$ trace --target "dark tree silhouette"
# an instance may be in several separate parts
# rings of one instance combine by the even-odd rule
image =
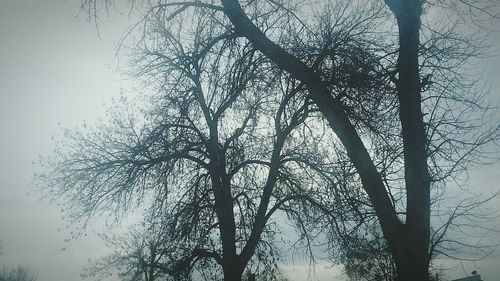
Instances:
[[[161,65],[161,71],[169,74],[161,86],[166,88],[155,100],[151,109],[140,117],[124,110],[117,112],[110,127],[79,133],[68,133],[69,144],[64,145],[49,164],[53,171],[46,177],[40,177],[49,187],[54,196],[69,196],[73,214],[87,216],[99,210],[116,207],[127,209],[132,199],[150,205],[148,212],[157,216],[169,216],[172,241],[176,243],[175,255],[178,262],[170,270],[174,276],[191,271],[195,266],[213,268],[215,263],[221,266],[225,280],[239,280],[248,264],[252,263],[260,273],[272,275],[275,266],[272,239],[276,230],[270,218],[279,206],[279,197],[272,197],[279,180],[280,170],[287,169],[284,163],[286,153],[294,147],[289,135],[303,122],[309,111],[308,102],[298,98],[299,93],[292,84],[281,84],[273,82],[275,75],[259,66],[260,57],[247,45],[234,41],[229,44],[212,42],[219,48],[212,54],[211,46],[185,54],[182,45],[172,45],[178,51],[171,58],[156,51],[148,51],[148,74]],[[171,44],[178,39],[168,33],[162,33]]]
[[[302,185],[290,171],[281,172],[287,139],[294,137],[292,132],[302,121],[303,111],[315,105],[331,130],[325,155],[331,155],[340,179],[349,179],[354,183],[334,182],[351,193],[343,203],[351,208],[357,219],[343,218],[345,228],[328,219],[337,231],[336,239],[340,239],[352,229],[376,216],[396,267],[399,280],[428,280],[431,255],[431,194],[446,179],[455,178],[472,165],[482,163],[484,145],[498,140],[498,123],[484,117],[484,92],[464,71],[464,64],[481,52],[481,38],[459,32],[466,18],[478,19],[476,13],[494,20],[498,16],[485,7],[495,2],[459,1],[411,1],[395,0],[360,2],[352,1],[314,2],[262,0],[258,1],[222,0],[218,2],[186,1],[160,1],[148,7],[143,21],[140,53],[144,55],[137,62],[141,74],[151,78],[145,83],[154,83],[160,76],[177,77],[161,84],[176,98],[163,99],[164,106],[157,118],[169,126],[147,132],[129,134],[126,139],[139,140],[135,146],[126,145],[127,161],[113,159],[121,151],[109,150],[108,141],[87,143],[88,138],[75,138],[80,147],[76,155],[61,155],[63,165],[54,164],[60,176],[48,182],[59,195],[80,190],[91,200],[72,199],[86,214],[95,212],[105,198],[113,198],[119,205],[128,202],[128,184],[140,181],[148,186],[151,176],[144,167],[160,166],[155,179],[192,178],[183,184],[197,186],[207,179],[217,223],[222,250],[216,250],[229,265],[223,267],[226,280],[238,280],[254,252],[271,213],[279,208],[287,212],[305,230],[309,224],[300,219],[302,213],[282,202],[301,197],[325,214],[331,213],[339,202],[327,199],[319,202],[303,192],[278,198],[274,209],[270,200],[280,181],[291,190]],[[235,208],[241,201],[230,190],[232,176],[244,171],[239,165],[267,167],[267,178],[258,204]],[[265,98],[277,101],[273,110],[274,126],[273,134],[254,139],[255,128],[264,121],[259,114],[260,104],[252,96],[265,91]],[[231,145],[240,140],[242,132],[251,129],[252,140],[272,148],[273,153],[255,160],[255,155],[235,161],[231,157],[242,157],[241,147]],[[223,120],[227,111],[238,116],[247,111],[235,108],[257,108],[239,117],[242,130],[219,129],[233,124]],[[435,19],[421,16],[447,10],[453,14],[444,25],[436,24]],[[100,1],[86,0],[81,3],[96,18]],[[78,166],[82,163],[101,163],[107,161],[97,173]],[[247,73],[264,74],[263,82],[252,83],[253,79],[247,80]],[[236,98],[233,92],[246,92],[249,82],[254,90],[244,98]],[[252,226],[241,224],[246,212],[252,212]],[[176,109],[182,125],[166,118]],[[242,53],[221,56],[236,44]],[[98,158],[80,158],[93,150],[102,152]],[[248,64],[232,63],[232,56],[247,58]],[[313,167],[301,155],[296,165]],[[186,177],[185,173],[207,171],[194,177]],[[206,54],[214,53],[217,60],[204,60]],[[159,37],[166,38],[167,44],[155,45]],[[242,107],[238,107],[236,100],[251,101]],[[293,109],[289,115],[279,108],[288,108],[292,104]],[[261,172],[254,171],[253,178],[260,180]],[[253,59],[263,62],[263,67],[255,66]],[[299,100],[291,103],[286,96],[291,95]],[[121,126],[122,131],[133,130],[133,126]],[[149,151],[160,146],[159,155]],[[240,240],[238,230],[247,230]],[[324,169],[312,169],[321,176]],[[308,140],[315,143],[315,135]],[[230,71],[221,71],[221,65]]]
[[[116,272],[120,280],[140,281],[169,280],[177,280],[188,279],[190,274],[190,269],[183,266],[183,260],[178,258],[189,256],[191,253],[182,253],[175,240],[169,237],[169,232],[166,228],[167,224],[158,224],[158,222],[144,222],[143,224],[134,226],[123,235],[109,234],[103,234],[103,238],[109,248],[114,250],[112,254],[91,261],[90,265],[84,270],[82,277],[89,280],[102,280],[112,276]],[[190,251],[190,249],[184,249],[184,251]]]
[[[205,16],[188,24],[196,30],[193,41],[184,40],[181,33],[171,32],[180,26],[168,24],[161,13],[156,13],[147,23],[154,27],[154,32],[145,34],[136,61],[136,70],[158,93],[139,110],[123,98],[123,105],[110,112],[111,124],[79,131],[67,131],[53,158],[42,161],[50,171],[38,176],[52,198],[64,197],[68,203],[68,210],[73,219],[87,218],[102,211],[114,211],[119,214],[134,204],[147,206],[145,212],[150,219],[159,219],[163,235],[141,243],[133,236],[130,243],[141,245],[132,247],[131,251],[109,261],[124,259],[138,265],[153,264],[146,259],[158,259],[154,264],[161,266],[126,267],[126,276],[151,280],[159,273],[174,278],[189,277],[194,270],[204,275],[219,278],[219,267],[224,280],[240,280],[246,269],[253,276],[270,280],[278,278],[276,261],[280,255],[274,244],[280,225],[272,220],[278,210],[293,214],[294,204],[311,205],[332,217],[344,211],[336,206],[330,210],[314,199],[323,194],[327,198],[340,200],[341,196],[328,195],[335,182],[330,168],[334,159],[322,158],[323,124],[300,82],[271,67],[268,60],[230,30],[221,29],[206,11],[200,10]],[[385,88],[384,80],[373,80],[373,85],[337,84],[347,91],[349,87],[362,89]],[[347,69],[371,63],[369,57],[353,61],[347,57],[338,65]]]
[[[265,30],[256,25],[257,20],[247,17],[251,10],[234,0],[222,0],[225,13],[237,29],[259,50],[274,61],[279,67],[286,70],[294,77],[303,82],[311,97],[329,122],[330,126],[342,143],[359,176],[363,186],[370,199],[395,262],[399,280],[428,280],[430,234],[431,186],[433,179],[428,162],[431,149],[429,144],[434,138],[426,132],[427,125],[422,108],[422,91],[428,83],[425,78],[419,61],[421,19],[424,1],[410,1],[386,0],[385,2],[395,16],[398,30],[398,56],[393,68],[397,76],[393,77],[398,100],[397,109],[401,131],[400,144],[404,167],[405,215],[403,221],[398,215],[383,177],[368,149],[361,139],[359,131],[343,107],[343,103],[331,97],[331,90],[326,86],[325,79],[310,66],[266,35]],[[494,125],[493,130],[487,132],[484,140],[481,136],[472,143],[460,142],[458,146],[464,144],[473,150],[485,142],[498,139],[498,125]],[[453,140],[443,136],[455,148]],[[436,55],[446,57],[447,53],[443,52]],[[444,130],[440,132],[445,136],[448,131]],[[467,59],[467,53],[460,58]],[[444,164],[439,163],[438,167]]]
[[[8,269],[4,267],[0,272],[0,281],[35,281],[38,279],[37,275],[29,270],[28,268],[19,266],[19,267],[9,270]]]

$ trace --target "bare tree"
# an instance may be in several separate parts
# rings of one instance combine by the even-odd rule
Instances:
[[[157,62],[163,62],[162,54],[174,52],[176,60],[167,60],[170,64],[184,67],[191,76],[214,72],[213,67],[196,69],[196,63],[184,64],[192,49],[186,51],[179,47],[184,41],[213,42],[213,46],[223,38],[234,36],[237,42],[243,43],[241,37],[246,38],[255,54],[273,62],[272,68],[288,75],[302,91],[304,100],[315,104],[334,133],[329,151],[341,151],[349,162],[349,169],[368,200],[363,202],[374,210],[395,263],[398,277],[402,280],[427,280],[431,246],[431,193],[434,186],[448,178],[457,176],[471,165],[481,162],[481,146],[498,140],[498,125],[494,122],[488,129],[474,114],[485,109],[471,94],[477,93],[476,83],[459,70],[476,53],[460,46],[479,46],[453,33],[456,29],[434,29],[433,22],[421,17],[424,12],[431,13],[434,7],[448,7],[446,11],[464,11],[461,5],[470,11],[469,17],[477,12],[492,18],[498,18],[475,1],[461,1],[458,5],[445,1],[435,2],[389,0],[347,4],[342,1],[331,3],[306,3],[291,1],[250,1],[222,0],[221,4],[214,2],[188,1],[181,2],[161,1],[147,7],[147,18],[159,18],[165,34],[169,35],[169,46],[157,54],[158,60],[149,61],[144,73],[150,73]],[[216,207],[221,230],[221,239],[229,251],[226,256],[235,261],[241,257],[225,239],[234,240],[230,208]],[[261,228],[268,204],[265,191],[257,212],[257,230]],[[200,166],[209,158],[212,165],[220,157],[212,144]],[[187,24],[182,15],[186,15],[210,28],[200,30],[198,25]],[[92,14],[96,15],[98,1],[82,1]],[[206,123],[213,122],[210,110],[201,110]],[[151,21],[144,20],[144,34],[149,35]],[[152,70],[156,74],[170,72],[159,67]],[[209,126],[209,136],[218,135],[218,131]],[[220,178],[213,165],[211,178]],[[196,91],[200,91],[204,84],[194,82]],[[147,42],[154,42],[155,38],[144,36]],[[230,198],[222,192],[216,198]],[[223,228],[228,225],[230,231],[224,234]],[[181,89],[180,93],[189,93],[188,89]],[[238,275],[228,272],[227,278]],[[176,84],[165,88],[175,90]],[[88,205],[91,211],[97,205]],[[458,13],[460,21],[464,13]],[[395,24],[390,16],[397,18]]]
[[[35,281],[38,279],[37,275],[29,270],[28,268],[19,266],[17,268],[9,270],[8,269],[4,267],[0,273],[0,280],[3,281]]]
[[[401,131],[401,143],[404,169],[405,211],[404,221],[399,218],[383,178],[361,136],[352,119],[344,108],[342,102],[332,98],[331,91],[326,85],[324,78],[302,60],[270,37],[256,24],[256,20],[247,16],[252,9],[241,5],[237,0],[222,0],[225,13],[237,29],[259,50],[274,61],[279,67],[286,70],[294,77],[303,82],[309,93],[311,98],[317,105],[344,146],[360,177],[363,187],[368,195],[375,211],[395,262],[398,276],[402,280],[427,280],[429,263],[431,192],[431,184],[433,180],[429,167],[429,143],[432,139],[426,132],[426,127],[422,105],[422,92],[424,85],[419,61],[421,18],[424,1],[384,1],[396,18],[398,33],[398,57],[393,70],[398,74],[394,79],[398,101],[397,109]],[[473,151],[480,145],[498,138],[497,125],[491,130],[487,130],[485,139],[481,137],[469,145]]]
[[[154,222],[143,222],[142,224],[136,225],[129,229],[124,234],[120,235],[110,233],[102,234],[102,237],[106,243],[107,247],[113,250],[112,254],[93,260],[81,276],[91,280],[102,280],[112,276],[115,272],[121,280],[139,281],[143,280],[147,281],[162,280],[181,280],[189,278],[190,272],[183,267],[182,262],[178,257],[184,257],[190,253],[182,254],[178,243],[169,236],[170,231],[165,228],[170,224]],[[186,252],[191,249],[185,249]]]
[[[276,261],[280,255],[273,243],[280,226],[272,221],[273,214],[298,200],[309,200],[306,194],[287,185],[295,169],[305,162],[298,148],[305,143],[296,131],[307,130],[306,119],[315,110],[304,93],[301,83],[268,67],[267,60],[231,32],[215,36],[212,32],[217,31],[212,22],[201,19],[190,26],[198,31],[191,45],[182,41],[182,35],[172,33],[163,17],[157,16],[148,24],[154,24],[156,32],[146,36],[137,61],[138,73],[156,84],[158,92],[147,107],[138,111],[124,99],[124,106],[110,113],[111,125],[80,131],[67,131],[54,157],[43,161],[49,170],[47,174],[39,174],[39,180],[48,187],[49,194],[56,198],[65,197],[71,218],[79,220],[107,210],[119,214],[134,204],[145,205],[147,215],[159,219],[166,234],[149,246],[134,246],[132,253],[119,256],[118,262],[133,260],[132,264],[162,264],[158,272],[153,266],[139,267],[128,266],[125,274],[135,280],[154,280],[157,272],[173,278],[189,277],[194,270],[205,276],[223,276],[224,280],[240,280],[245,270],[269,280],[278,278]],[[145,243],[132,237],[131,244]],[[314,175],[303,176],[304,181],[312,179]],[[326,174],[317,174],[318,178],[325,178]],[[146,260],[159,258],[155,263]]]

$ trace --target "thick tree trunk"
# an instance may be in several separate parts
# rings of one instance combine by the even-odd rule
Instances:
[[[241,281],[242,279],[245,266],[241,263],[241,258],[240,260],[239,256],[234,256],[232,259],[226,258],[223,259],[223,265],[224,281]]]
[[[216,211],[219,223],[219,229],[221,237],[222,251],[222,264],[224,276],[224,281],[241,281],[244,267],[239,256],[236,252],[236,239],[234,215],[232,203],[232,198],[229,186],[222,185],[215,188]]]
[[[219,147],[217,126],[211,127],[211,144],[208,151],[211,159],[209,164],[211,176],[210,177],[214,191],[215,209],[218,220],[220,235],[220,239],[222,246],[222,264],[224,277],[224,281],[241,281],[243,271],[245,266],[242,266],[241,259],[237,253],[236,244],[236,225],[234,217],[233,200],[229,178],[225,171],[225,161],[224,156]]]
[[[405,1],[390,0],[387,3],[396,16],[399,30],[399,47],[398,70],[399,75],[397,85],[404,151],[405,173],[405,183],[407,194],[407,204],[406,221],[403,232],[399,235],[396,248],[391,249],[396,263],[399,281],[426,281],[429,277],[428,267],[429,263],[428,255],[430,234],[430,178],[428,170],[427,159],[425,126],[421,108],[421,93],[418,52],[419,48],[419,33],[421,25],[422,2],[418,0]]]
[[[427,239],[412,232],[409,228],[405,227],[406,229],[398,238],[397,246],[392,250],[392,254],[396,267],[398,281],[429,281],[429,274],[428,270],[429,262],[427,252]]]

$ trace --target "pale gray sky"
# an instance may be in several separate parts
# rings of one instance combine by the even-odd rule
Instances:
[[[122,88],[130,87],[128,82],[116,72],[116,63],[114,55],[118,41],[128,24],[123,19],[113,18],[104,21],[99,39],[95,26],[77,16],[79,0],[0,0],[0,238],[3,242],[3,253],[0,257],[0,266],[27,265],[39,274],[39,281],[72,281],[83,280],[79,275],[90,257],[98,257],[106,251],[101,241],[90,231],[88,236],[69,243],[64,241],[71,236],[61,212],[54,204],[39,200],[40,195],[31,184],[34,171],[32,163],[40,154],[48,155],[54,147],[50,137],[59,130],[58,122],[63,127],[74,127],[82,124],[84,120],[91,122],[104,115],[105,107],[102,103],[109,103],[112,97],[118,96]],[[500,176],[499,166],[482,169],[472,173],[471,184],[484,191],[499,190]],[[467,272],[477,269],[486,281],[500,281],[500,251],[495,256],[476,263],[464,263]],[[497,82],[495,88],[500,90],[500,58],[490,59],[492,79]],[[299,281],[306,276],[303,266],[287,266],[287,271]],[[457,266],[448,272],[450,277],[461,277],[463,273],[461,266]],[[317,277],[324,280],[330,275],[325,268],[317,270]]]
[[[3,254],[0,258],[0,266],[26,265],[38,273],[41,281],[72,281],[81,280],[79,274],[89,258],[103,252],[103,244],[92,235],[68,244],[63,241],[71,236],[62,218],[62,214],[56,206],[45,201],[39,201],[40,194],[33,191],[34,187],[30,186],[34,171],[32,163],[41,154],[49,154],[54,146],[50,136],[57,132],[59,121],[63,127],[73,127],[81,124],[83,120],[94,120],[104,112],[103,103],[118,95],[123,82],[111,66],[116,43],[121,34],[117,30],[103,29],[103,40],[98,39],[95,26],[75,17],[78,11],[78,1],[68,4],[63,0],[0,0],[0,200],[0,237],[3,241]]]

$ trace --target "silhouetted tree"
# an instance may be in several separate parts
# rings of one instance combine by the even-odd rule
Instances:
[[[431,185],[434,180],[433,167],[429,167],[429,160],[433,159],[434,133],[440,130],[427,125],[424,115],[434,113],[422,111],[422,104],[425,99],[421,94],[430,81],[421,75],[425,73],[420,62],[420,31],[422,27],[421,17],[424,10],[424,1],[411,1],[385,0],[386,4],[395,16],[398,30],[397,34],[398,40],[397,59],[390,66],[396,75],[392,78],[396,87],[398,121],[401,132],[397,147],[401,149],[404,178],[402,184],[405,192],[404,219],[400,218],[389,190],[391,186],[384,181],[384,175],[377,166],[376,158],[370,155],[369,147],[363,142],[360,132],[344,107],[344,103],[332,97],[332,91],[328,87],[324,77],[279,41],[274,41],[272,36],[262,28],[258,18],[254,18],[254,6],[234,0],[222,0],[224,12],[238,30],[259,50],[274,61],[279,67],[285,70],[304,84],[313,100],[329,122],[330,126],[342,143],[359,176],[363,186],[376,213],[396,266],[398,278],[402,280],[427,280],[429,276],[428,270],[430,258],[429,254],[430,238]],[[441,130],[445,142],[437,142],[437,146],[448,143],[454,149],[465,144],[466,148],[474,151],[478,146],[486,142],[498,139],[498,125],[494,125],[493,130],[489,130],[472,142],[457,141],[445,135],[451,131]],[[274,1],[268,1],[269,5],[275,9],[288,6],[285,2],[273,5]],[[446,51],[436,54],[438,58],[447,56]],[[468,54],[462,54],[459,59],[467,59]],[[447,164],[438,163],[437,170]],[[461,128],[455,124],[450,124],[455,129]],[[454,166],[464,161],[458,161],[450,165]],[[475,2],[468,6],[474,8]],[[426,130],[431,127],[431,134]],[[440,106],[439,102],[435,108]]]
[[[186,255],[180,253],[179,246],[174,239],[168,236],[168,232],[163,225],[152,223],[144,224],[132,227],[124,235],[108,234],[102,235],[107,247],[113,250],[112,254],[93,260],[81,276],[90,280],[102,280],[112,276],[116,272],[120,280],[140,281],[169,280],[181,280],[189,277],[190,272],[183,269],[175,270],[181,266],[182,260],[177,257],[183,257]]]
[[[5,267],[0,271],[0,281],[35,281],[38,279],[37,275],[29,270],[28,268],[19,266],[19,267],[9,270]]]
[[[218,2],[184,1],[180,2],[160,1],[148,6],[141,41],[146,47],[155,42],[158,34],[169,35],[168,44],[156,54],[158,59],[146,61],[144,73],[171,75],[169,71],[159,66],[166,63],[179,66],[188,73],[188,77],[200,80],[200,75],[219,73],[212,65],[201,65],[189,55],[198,50],[198,42],[213,42],[201,46],[216,46],[220,40],[231,36],[239,38],[235,41],[245,45],[249,42],[252,53],[261,59],[273,61],[273,65],[266,64],[266,74],[280,72],[299,89],[305,102],[311,100],[322,114],[335,136],[331,136],[329,153],[338,152],[343,168],[355,183],[344,184],[361,196],[354,210],[363,205],[373,210],[395,263],[398,278],[402,280],[428,280],[431,243],[431,187],[438,186],[445,179],[456,176],[471,165],[482,162],[481,146],[498,140],[498,125],[495,121],[487,128],[477,112],[484,112],[480,88],[462,70],[465,62],[474,57],[481,42],[472,37],[461,37],[456,28],[467,17],[475,18],[475,11],[496,19],[482,4],[475,1],[461,1],[457,4],[450,1],[386,0],[359,3],[355,1],[322,2],[280,1],[271,0],[251,1],[222,0]],[[253,246],[236,255],[234,212],[229,195],[215,188],[224,182],[221,172],[225,162],[213,141],[219,142],[219,133],[212,123],[218,124],[218,109],[206,107],[199,114],[205,117],[209,130],[192,133],[209,139],[204,158],[198,163],[197,169],[204,168],[209,172],[213,187],[224,258],[244,265]],[[247,243],[252,246],[265,225],[268,193],[264,191],[255,218],[256,231],[252,230]],[[422,14],[435,11],[455,11],[457,21],[438,26],[432,17],[422,19]],[[235,280],[242,274],[241,266],[233,264],[233,270],[223,272],[228,279]],[[92,15],[96,15],[97,1],[88,0],[82,2]],[[270,183],[278,182],[279,160],[275,171],[269,166]],[[309,200],[326,214],[335,207]],[[204,83],[193,83],[195,100],[202,100],[196,93],[201,92]],[[205,100],[230,99],[225,91]],[[288,207],[287,212],[303,225],[298,212]],[[281,151],[278,129],[274,150]],[[183,42],[195,42],[190,49],[180,48]],[[287,175],[288,186],[297,186],[292,177]],[[179,80],[164,88],[175,90]],[[266,96],[278,96],[279,91],[268,91]],[[88,210],[94,210],[97,204],[87,204]],[[188,88],[183,88],[179,93],[192,93]],[[217,204],[218,198],[225,198],[222,205]],[[178,104],[182,106],[186,102],[179,98]],[[199,24],[188,23],[186,17]],[[275,123],[283,117],[275,115]],[[465,17],[462,11],[469,11]],[[75,183],[66,186],[79,186]]]
[[[267,60],[232,32],[215,35],[217,29],[209,15],[189,25],[198,31],[193,41],[184,42],[181,34],[173,34],[162,16],[156,15],[153,24],[156,32],[146,35],[136,64],[139,74],[155,85],[158,92],[143,109],[137,110],[123,98],[125,105],[110,112],[110,125],[81,131],[67,131],[54,156],[41,162],[48,166],[48,173],[39,175],[38,179],[48,187],[49,194],[55,198],[63,197],[68,203],[68,213],[76,220],[89,217],[98,212],[111,210],[119,213],[130,208],[131,204],[145,205],[147,215],[160,221],[161,237],[153,237],[153,243],[144,232],[146,240],[137,240],[134,235],[129,243],[135,244],[130,255],[126,253],[117,258],[137,265],[152,264],[146,260],[158,258],[162,268],[157,272],[173,278],[189,277],[194,269],[203,275],[219,277],[220,267],[225,280],[240,280],[245,270],[269,280],[278,278],[276,262],[280,254],[273,242],[280,226],[272,221],[274,212],[291,209],[295,201],[316,205],[312,195],[321,193],[311,187],[318,183],[326,188],[331,185],[328,172],[316,167],[329,163],[314,162],[320,159],[315,144],[320,139],[303,135],[317,136],[305,119],[317,110],[305,96],[302,84],[279,71],[269,67]],[[126,266],[127,277],[151,280],[155,278],[155,268]],[[308,168],[308,173],[302,173],[296,177],[297,171]]]

